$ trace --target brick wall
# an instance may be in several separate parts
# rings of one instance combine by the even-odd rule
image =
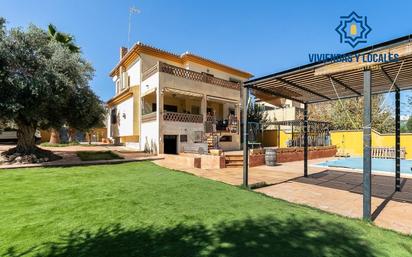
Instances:
[[[258,154],[254,155],[250,155],[249,160],[249,166],[252,167],[263,165],[265,164],[265,154]]]
[[[299,161],[304,159],[304,151],[303,147],[296,147],[292,148],[281,148],[277,149],[276,156],[277,154],[277,162],[279,163],[295,161]],[[337,150],[336,146],[328,146],[326,147],[310,147],[309,150],[308,155],[308,159],[314,159],[321,158],[334,157],[336,154]]]

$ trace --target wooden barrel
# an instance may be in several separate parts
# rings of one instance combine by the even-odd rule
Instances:
[[[265,150],[265,164],[268,166],[275,166],[276,164],[276,149],[270,148],[266,149]]]

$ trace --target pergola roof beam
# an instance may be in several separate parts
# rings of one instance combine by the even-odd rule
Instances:
[[[381,94],[388,93],[387,90],[387,88],[381,90],[372,92],[372,95],[376,95]],[[326,102],[330,100],[314,100],[312,101],[307,101],[308,104],[312,104]],[[339,98],[342,99],[340,100],[345,99],[354,98],[354,96],[344,96]],[[412,89],[412,82],[411,85],[407,87],[403,87],[402,90],[407,90]],[[339,99],[332,99],[332,101],[336,101]]]
[[[284,94],[276,92],[274,92],[271,90],[266,89],[262,88],[256,88],[252,85],[253,86],[246,86],[252,89],[260,91],[264,93],[272,95],[278,97],[280,97],[295,101],[300,103],[304,103],[303,101],[293,97],[288,96]]]
[[[399,89],[399,88],[397,84],[395,82],[389,75],[386,70],[382,67],[381,66],[381,71],[382,73],[386,78],[389,82],[395,86],[398,91]]]
[[[278,80],[283,83],[299,89],[309,93],[320,97],[329,100],[331,100],[331,98],[306,88],[295,83],[281,78],[275,78]]]
[[[347,85],[343,82],[331,76],[328,76],[328,78],[329,78],[334,82],[343,87],[351,91],[359,96],[361,96],[361,93],[355,90],[351,87]]]

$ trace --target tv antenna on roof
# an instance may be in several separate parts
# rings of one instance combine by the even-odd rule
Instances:
[[[130,49],[130,42],[131,26],[131,18],[133,14],[139,14],[141,11],[137,8],[134,6],[133,6],[129,8],[129,16],[128,33],[128,46]]]

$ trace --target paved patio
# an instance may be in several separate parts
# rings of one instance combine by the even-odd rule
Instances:
[[[328,168],[309,167],[309,178],[303,177],[303,161],[280,164],[274,167],[262,166],[250,168],[249,173],[249,184],[264,183],[268,186],[255,189],[255,191],[277,198],[292,202],[306,205],[345,216],[356,218],[362,218],[362,173],[341,169],[337,170]],[[398,231],[407,234],[412,234],[412,178],[402,178],[402,192],[394,193],[394,177],[386,175],[373,175],[372,207],[374,223],[378,226]],[[199,176],[233,185],[242,185],[242,168],[229,168],[217,170],[205,170],[193,168],[188,169],[166,159],[155,161],[158,165],[187,172]],[[326,159],[309,160],[309,166],[326,160]]]
[[[17,164],[5,165],[7,164],[0,165],[0,169],[28,168],[29,167],[41,167],[64,166],[94,165],[95,164],[111,164],[127,162],[150,160],[157,160],[162,159],[162,157],[156,156],[151,155],[146,153],[134,151],[123,146],[103,145],[72,145],[74,146],[56,147],[41,147],[41,148],[52,151],[63,158],[59,160],[55,161],[36,164]],[[124,158],[122,159],[107,160],[89,161],[81,161],[79,157],[76,154],[77,151],[112,151]],[[0,145],[0,153],[14,146],[15,145]]]

